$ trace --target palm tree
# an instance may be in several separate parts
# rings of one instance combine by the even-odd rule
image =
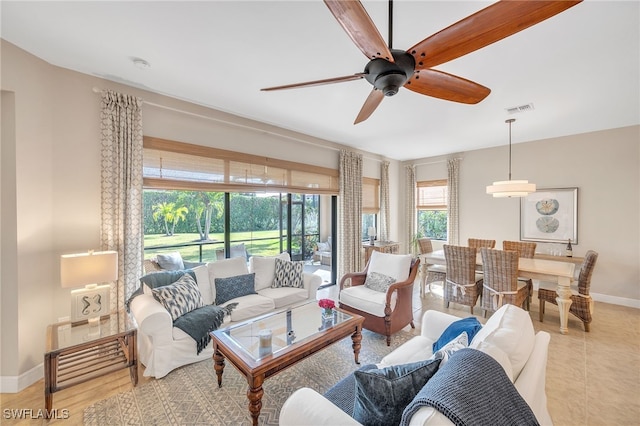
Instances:
[[[181,220],[185,220],[188,209],[183,206],[176,208],[176,204],[171,202],[163,202],[152,206],[154,220],[162,219],[165,227],[165,235],[172,236],[174,232],[176,223],[177,223]],[[169,229],[169,225],[171,225],[171,229]]]

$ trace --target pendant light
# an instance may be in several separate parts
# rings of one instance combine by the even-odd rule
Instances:
[[[493,185],[486,186],[486,193],[493,195],[494,198],[507,197],[525,197],[530,193],[536,191],[536,185],[527,181],[529,180],[511,180],[511,126],[515,119],[507,119],[505,122],[509,124],[509,181],[499,181],[493,182]]]

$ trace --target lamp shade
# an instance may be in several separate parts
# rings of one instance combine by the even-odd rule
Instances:
[[[86,285],[112,281],[116,280],[118,276],[118,255],[116,251],[109,251],[95,252],[91,251],[87,253],[64,255],[61,256],[61,284],[63,288],[72,287],[77,287]]]
[[[368,227],[368,236],[375,236],[377,235],[376,230],[376,228],[372,226]]]
[[[529,180],[510,180],[508,181],[501,181],[493,182],[493,185],[486,186],[486,193],[492,195],[496,198],[505,197],[524,197],[533,192],[536,192],[536,185],[527,181]]]

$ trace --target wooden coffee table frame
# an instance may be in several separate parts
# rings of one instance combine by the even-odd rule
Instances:
[[[359,364],[358,358],[361,347],[363,317],[342,310],[335,309],[351,316],[352,318],[293,344],[267,357],[256,360],[239,347],[223,330],[217,330],[211,333],[214,346],[214,367],[217,377],[218,387],[222,387],[222,377],[225,365],[225,358],[229,361],[246,377],[248,384],[247,396],[249,400],[249,408],[254,426],[257,426],[260,413],[262,407],[263,385],[265,379],[328,347],[334,343],[346,337],[351,336],[355,363]]]

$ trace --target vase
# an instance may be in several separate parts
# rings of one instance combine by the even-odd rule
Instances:
[[[324,308],[322,311],[322,316],[323,320],[326,320],[333,319],[333,310],[328,308]]]

